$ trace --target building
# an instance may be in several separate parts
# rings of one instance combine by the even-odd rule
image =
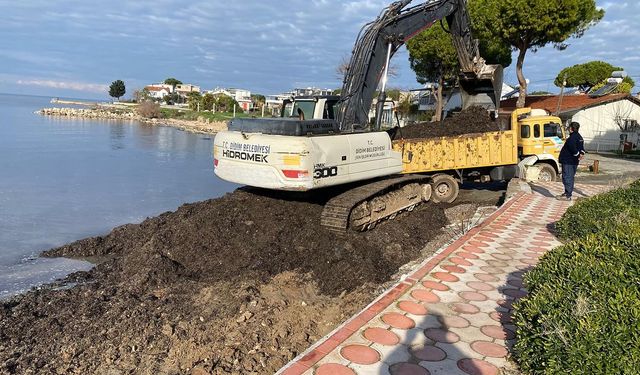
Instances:
[[[192,92],[196,92],[200,93],[200,87],[195,85],[189,84],[177,84],[175,88],[175,92],[179,94],[181,97],[185,98],[189,95],[188,94]]]
[[[296,96],[324,96],[333,95],[333,90],[329,89],[322,89],[313,87],[309,87],[307,88],[295,88],[291,93],[291,95]]]
[[[174,88],[170,85],[164,84],[153,84],[151,85],[145,86],[145,88],[149,93],[150,97],[162,100],[166,96],[172,93]]]
[[[587,95],[551,96],[537,96],[527,97],[525,106],[537,109],[543,109],[550,113],[556,113],[567,126],[570,121],[575,121],[581,124],[580,132],[585,141],[585,148],[590,151],[610,151],[620,149],[622,140],[637,146],[640,140],[640,99],[628,94],[613,94],[594,98]],[[509,112],[515,109],[517,98],[512,98],[501,103],[501,111]]]
[[[232,97],[239,105],[244,111],[248,111],[253,109],[253,102],[251,96],[251,91],[243,89],[233,88],[216,88],[208,92],[214,95],[220,94]]]
[[[282,108],[283,102],[288,99],[290,100],[293,96],[289,93],[284,93],[280,94],[265,95],[265,111],[273,116],[279,116]]]
[[[251,98],[251,91],[247,90],[235,88],[230,88],[226,90],[230,93],[230,94],[236,101],[244,111],[248,111],[253,109],[253,102]]]

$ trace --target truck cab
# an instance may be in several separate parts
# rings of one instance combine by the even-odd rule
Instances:
[[[282,108],[281,117],[287,118],[292,117],[299,118],[302,114],[302,119],[308,120],[315,119],[335,119],[336,111],[336,105],[340,98],[338,95],[324,95],[320,96],[299,96],[284,100]]]
[[[546,111],[527,108],[517,109],[511,114],[512,118],[511,122],[516,128],[518,136],[518,156],[520,160],[530,160],[524,164],[530,165],[534,164],[540,166],[540,179],[544,181],[554,181],[558,173],[560,172],[558,162],[560,151],[564,143],[565,135],[564,129],[560,118],[556,116],[549,116]]]

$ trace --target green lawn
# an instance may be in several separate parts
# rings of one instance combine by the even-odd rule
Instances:
[[[161,108],[161,118],[169,118],[189,120],[197,120],[198,117],[202,117],[211,121],[226,121],[233,118],[233,112],[218,112],[214,113],[210,112],[199,112],[188,110],[184,110]],[[249,114],[237,112],[235,117],[250,117]]]

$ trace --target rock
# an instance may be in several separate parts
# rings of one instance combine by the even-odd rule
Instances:
[[[245,312],[237,319],[236,320],[237,323],[242,323],[250,319],[253,315],[254,314],[248,311],[246,312]]]
[[[207,371],[204,368],[199,366],[191,370],[191,375],[208,375],[211,373]]]

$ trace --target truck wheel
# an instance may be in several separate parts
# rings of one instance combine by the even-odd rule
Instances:
[[[451,176],[443,174],[433,176],[432,187],[432,201],[436,203],[444,202],[447,203],[451,203],[455,201],[458,195],[459,191],[459,186],[457,180]]]
[[[540,172],[538,177],[538,181],[545,182],[555,182],[557,177],[557,174],[554,168],[550,165],[546,163],[539,163],[541,164],[537,164],[540,168]]]

